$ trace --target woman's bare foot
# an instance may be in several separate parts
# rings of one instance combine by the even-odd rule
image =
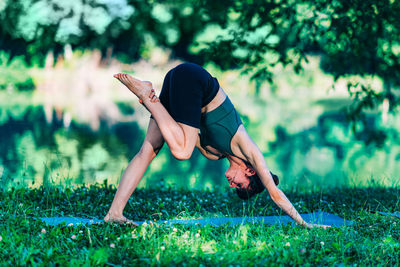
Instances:
[[[109,223],[127,224],[131,224],[137,226],[138,226],[138,224],[131,220],[130,220],[123,216],[117,217],[112,217],[109,213],[103,218],[104,222]]]
[[[150,97],[152,93],[152,83],[150,82],[145,81],[141,81],[135,78],[130,75],[122,73],[119,73],[112,76],[116,78],[122,83],[132,92],[140,99],[142,100],[146,97]]]

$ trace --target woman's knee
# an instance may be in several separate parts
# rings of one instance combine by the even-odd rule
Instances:
[[[153,147],[153,152],[156,154],[154,155],[158,155],[159,152],[163,146],[164,142],[162,142],[162,143],[158,145]]]

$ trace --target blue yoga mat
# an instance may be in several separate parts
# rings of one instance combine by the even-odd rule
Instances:
[[[204,225],[221,226],[226,224],[233,225],[238,225],[244,223],[262,223],[271,225],[276,224],[281,224],[285,225],[290,222],[295,223],[289,216],[266,216],[262,217],[228,217],[210,218],[192,219],[162,220],[155,222],[168,225],[170,226],[175,224],[192,225],[197,225],[206,226]],[[324,212],[316,212],[318,213],[305,214],[301,214],[302,218],[309,223],[312,223],[328,225],[336,227],[353,224],[355,222],[346,220],[338,216]],[[37,217],[49,225],[57,225],[63,223],[67,225],[75,226],[81,224],[88,224],[103,223],[103,220],[97,219],[88,219],[76,217]],[[144,222],[149,223],[149,221],[137,221],[136,223],[140,225],[144,223]]]
[[[400,218],[400,212],[397,211],[393,213],[385,212],[378,212],[379,214],[389,216],[394,216]]]
[[[91,219],[76,217],[39,217],[37,218],[45,222],[46,224],[54,226],[57,225],[64,223],[71,226],[76,226],[82,224],[95,224],[104,223],[104,221],[100,219],[94,218],[95,219]]]

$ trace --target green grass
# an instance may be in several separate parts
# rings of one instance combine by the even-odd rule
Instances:
[[[262,224],[218,227],[182,226],[168,227],[162,224],[153,224],[137,227],[113,225],[97,225],[72,227],[65,225],[52,227],[31,218],[38,216],[65,216],[70,215],[91,218],[95,217],[102,218],[106,213],[113,199],[115,188],[105,185],[70,189],[53,188],[25,189],[13,189],[6,192],[0,192],[0,266],[16,265],[63,266],[86,265],[106,265],[115,266],[139,265],[230,266],[327,265],[400,265],[400,220],[394,217],[377,215],[375,211],[397,211],[400,206],[400,189],[375,187],[371,188],[339,188],[311,193],[287,193],[288,197],[301,213],[305,213],[319,210],[328,212],[362,223],[349,227],[325,229],[306,229],[298,227],[274,225],[270,226]],[[277,208],[264,192],[261,196],[248,202],[240,201],[232,191],[216,192],[192,191],[159,188],[152,190],[136,190],[125,209],[126,217],[136,220],[150,220],[228,216],[255,216],[276,215],[280,213]]]

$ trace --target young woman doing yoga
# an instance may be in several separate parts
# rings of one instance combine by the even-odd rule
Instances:
[[[123,210],[129,198],[137,186],[148,166],[166,142],[173,156],[180,160],[188,160],[196,146],[206,158],[213,160],[224,158],[229,160],[230,165],[225,175],[231,187],[235,187],[240,198],[245,199],[261,192],[266,188],[272,200],[284,211],[299,224],[309,228],[321,225],[310,224],[304,221],[291,203],[277,186],[279,182],[278,177],[272,174],[268,169],[263,156],[257,146],[248,135],[234,107],[216,79],[200,66],[192,63],[183,63],[170,70],[165,76],[159,99],[155,94],[150,82],[138,80],[129,75],[120,73],[114,76],[139,98],[140,103],[144,105],[151,114],[147,132],[145,139],[140,150],[131,161],[123,174],[111,207],[104,219],[107,222],[123,222],[134,223],[123,216]]]

